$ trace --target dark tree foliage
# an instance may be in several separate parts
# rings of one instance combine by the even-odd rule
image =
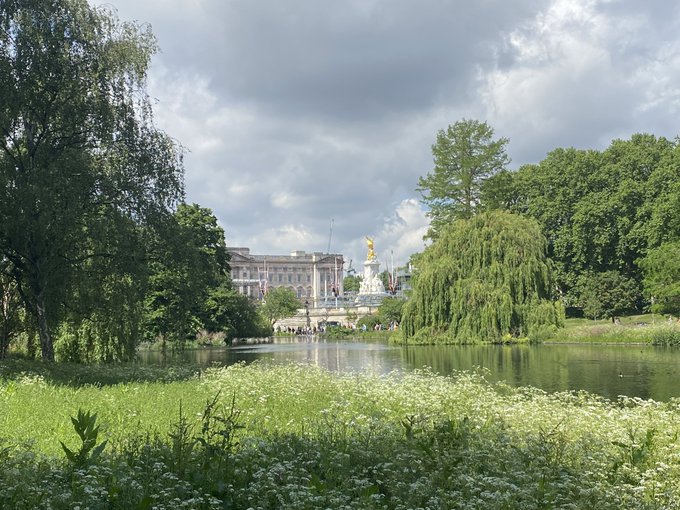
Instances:
[[[623,278],[635,282],[638,295],[641,291],[642,273],[637,261],[643,258],[647,252],[663,243],[680,239],[680,148],[678,142],[639,133],[628,140],[615,140],[605,151],[554,149],[540,164],[523,166],[517,172],[499,174],[491,178],[485,188],[486,205],[490,208],[502,208],[535,218],[539,222],[548,241],[548,254],[555,266],[555,278],[567,307],[583,307],[582,277],[614,271]]]
[[[203,308],[203,327],[209,332],[224,332],[228,341],[234,338],[247,338],[268,336],[272,334],[271,326],[260,316],[256,302],[244,295],[240,294],[234,289],[229,281],[224,281],[220,286],[208,290],[208,295]]]
[[[471,343],[500,341],[504,336],[522,337],[546,327],[555,327],[561,324],[563,311],[560,306],[551,300],[551,276],[546,254],[546,241],[535,220],[498,211],[479,214],[468,220],[457,220],[442,231],[440,237],[416,259],[417,269],[412,280],[413,294],[404,307],[402,319],[402,333],[405,341],[415,343]]]
[[[53,332],[57,325],[76,315],[107,327],[115,323],[116,315],[133,305],[130,291],[140,274],[138,251],[135,247],[140,226],[148,226],[167,213],[183,195],[181,154],[174,143],[153,125],[150,104],[144,85],[149,59],[156,49],[151,31],[134,24],[120,23],[108,9],[90,7],[85,0],[3,0],[0,9],[0,255],[12,264],[11,273],[27,311],[35,317],[43,360],[54,360]],[[91,303],[97,302],[99,318],[92,316]],[[95,302],[90,298],[102,289]]]
[[[226,247],[224,232],[211,210],[195,204],[180,204],[173,216],[165,224],[165,228],[156,234],[149,266],[150,271],[149,288],[145,298],[145,332],[149,341],[171,342],[174,347],[181,348],[186,340],[193,338],[200,329],[216,332],[230,329],[225,312],[215,301],[218,295],[224,294],[224,299],[230,300],[231,282],[229,278],[229,257]]]
[[[608,318],[614,321],[616,316],[632,313],[636,311],[641,298],[639,286],[635,281],[622,275],[616,271],[607,271],[602,273],[586,274],[581,276],[579,284],[580,304],[585,316],[591,319],[599,319]]]
[[[644,290],[652,305],[652,311],[661,313],[680,314],[680,241],[667,242],[658,247],[650,250],[640,262],[644,276]]]

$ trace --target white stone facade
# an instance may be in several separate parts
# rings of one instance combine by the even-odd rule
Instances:
[[[359,291],[359,297],[366,296],[385,296],[385,289],[382,281],[379,276],[379,272],[380,262],[375,258],[364,261],[364,272]]]
[[[302,302],[308,301],[310,306],[315,308],[332,299],[343,296],[343,268],[344,260],[342,254],[307,253],[303,251],[295,251],[288,255],[252,255],[249,248],[241,247],[229,247],[227,249],[231,256],[231,275],[234,286],[239,292],[255,299],[261,299],[264,292],[269,289],[281,287],[291,288]]]

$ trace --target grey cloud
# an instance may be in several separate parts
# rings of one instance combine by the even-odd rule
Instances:
[[[493,55],[490,49],[501,33],[529,14],[540,2],[489,2],[450,2],[431,0],[420,2],[369,2],[365,4],[329,1],[298,1],[204,2],[200,16],[205,18],[206,26],[199,26],[186,19],[185,37],[167,36],[162,27],[158,36],[164,49],[163,59],[173,65],[195,67],[211,74],[213,91],[226,99],[236,98],[278,115],[329,119],[335,122],[373,120],[397,112],[410,112],[434,107],[441,94],[463,101],[468,98],[468,85],[478,65],[491,62]]]
[[[212,208],[224,226],[230,243],[249,244],[255,252],[285,253],[293,249],[326,250],[330,219],[335,218],[332,247],[347,249],[355,262],[365,255],[362,235],[374,234],[382,244],[408,238],[411,247],[423,220],[415,214],[402,218],[394,213],[416,194],[417,179],[432,169],[431,145],[437,130],[465,116],[489,121],[498,135],[510,138],[509,151],[515,166],[540,160],[553,148],[568,146],[602,148],[612,139],[643,131],[671,137],[676,134],[680,95],[674,96],[680,77],[677,36],[680,31],[679,7],[668,1],[494,0],[407,0],[261,0],[113,0],[122,18],[150,21],[163,52],[155,60],[152,74],[162,71],[157,90],[162,128],[181,139],[192,152],[186,158],[188,199]],[[554,4],[585,6],[594,14],[583,23],[605,22],[605,29],[587,42],[597,53],[591,65],[577,67],[589,54],[570,56],[557,51],[529,60],[509,41],[509,34],[520,33],[539,50],[548,34],[539,31],[536,24]],[[310,239],[307,246],[288,246],[275,233],[299,231],[298,239]],[[579,30],[566,20],[559,30]],[[591,36],[588,26],[577,40]],[[207,136],[215,139],[209,147],[202,143]]]

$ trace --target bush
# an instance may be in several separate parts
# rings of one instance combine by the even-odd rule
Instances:
[[[680,346],[680,327],[669,325],[669,326],[657,328],[652,332],[652,344],[659,346]]]
[[[356,334],[355,330],[341,326],[329,326],[326,330],[322,335],[330,338],[345,338],[352,335]]]
[[[377,315],[370,315],[360,318],[357,322],[357,330],[363,330],[363,326],[365,325],[367,331],[371,331],[375,329],[376,325],[381,324],[380,317]]]

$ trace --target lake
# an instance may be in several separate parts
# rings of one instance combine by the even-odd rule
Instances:
[[[335,372],[364,372],[376,374],[414,370],[428,367],[438,374],[448,375],[460,370],[482,370],[490,382],[504,381],[513,386],[534,386],[549,392],[572,390],[585,390],[613,400],[620,395],[665,401],[680,396],[680,350],[649,346],[578,344],[555,344],[500,346],[496,345],[470,346],[394,346],[381,341],[367,341],[363,339],[348,339],[336,340],[302,336],[298,337],[279,337],[239,343],[227,348],[209,348],[190,350],[164,358],[159,351],[146,351],[138,353],[143,363],[190,362],[206,366],[265,360],[278,363],[291,361],[315,364]]]

